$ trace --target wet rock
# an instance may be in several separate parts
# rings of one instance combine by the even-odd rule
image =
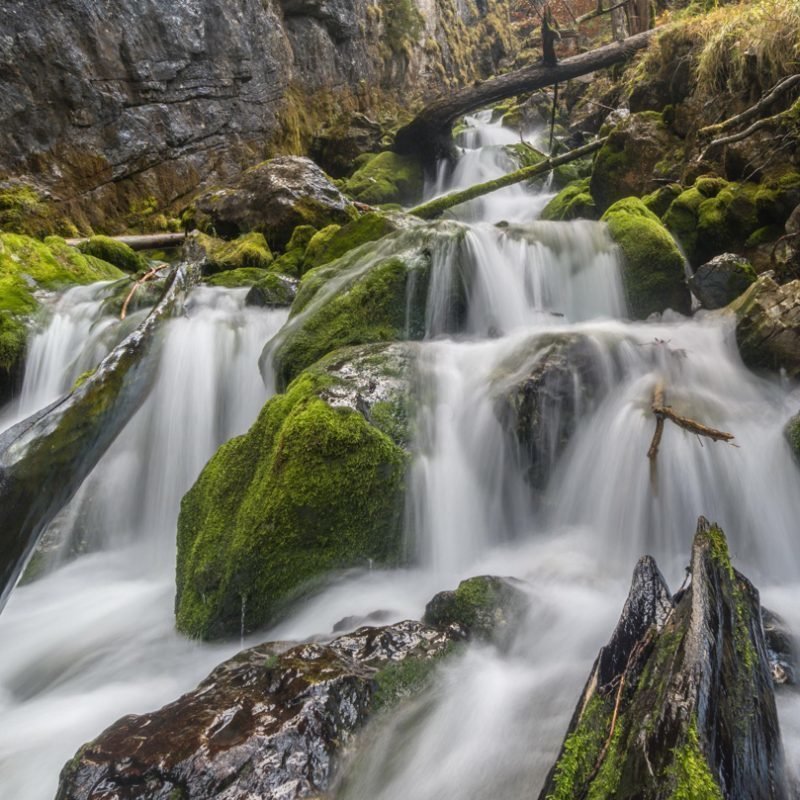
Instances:
[[[717,309],[726,306],[742,294],[756,279],[756,273],[747,259],[732,253],[724,253],[699,267],[689,281],[689,287],[705,309]]]
[[[317,228],[333,223],[346,223],[355,217],[355,210],[320,168],[309,159],[295,156],[282,156],[262,163],[246,171],[228,187],[209,191],[197,197],[190,215],[198,228],[226,238],[234,238],[243,233],[256,232],[264,234],[271,248],[282,250],[289,241],[293,231],[298,225],[311,225]]]
[[[579,335],[544,335],[527,344],[523,351],[508,359],[498,370],[491,391],[495,399],[495,413],[504,430],[515,446],[528,481],[537,490],[544,490],[556,463],[566,448],[582,415],[589,411],[606,391],[603,357],[596,343],[588,337]]]
[[[623,262],[622,277],[630,313],[634,318],[645,319],[651,314],[669,308],[684,314],[689,314],[691,310],[691,297],[686,282],[683,256],[669,232],[655,215],[640,200],[631,197],[617,202],[608,209],[602,218],[608,225],[611,236],[622,250]]]
[[[423,621],[428,624],[444,630],[452,628],[462,629],[472,638],[496,642],[502,645],[509,644],[523,615],[527,609],[529,602],[520,582],[512,578],[504,578],[493,576],[479,576],[462,581],[455,591],[441,591],[427,604]]]
[[[178,526],[176,618],[179,629],[192,636],[209,639],[255,630],[275,617],[290,602],[319,588],[326,577],[336,570],[403,563],[404,555],[402,528],[409,428],[410,378],[415,358],[415,347],[399,343],[338,350],[299,375],[282,394],[270,399],[249,431],[220,447],[183,500]]]
[[[540,217],[545,220],[562,221],[576,219],[598,219],[598,214],[596,206],[589,189],[590,179],[584,178],[570,183],[563,189],[546,205]]]
[[[615,634],[599,655],[570,724],[562,750],[541,791],[540,800],[558,800],[588,796],[602,800],[665,800],[678,797],[713,799],[748,797],[781,800],[788,797],[781,741],[758,594],[750,582],[732,568],[723,531],[700,518],[692,549],[691,585],[671,603],[665,584],[651,560],[642,560],[636,570],[631,592]]]
[[[798,682],[798,652],[796,640],[785,621],[778,615],[762,607],[761,613],[768,658],[774,686],[795,686]]]
[[[793,456],[800,467],[800,412],[789,420],[784,428],[784,437],[789,445]]]
[[[781,285],[777,284],[770,273],[762,275],[743,295],[727,307],[736,317],[736,339],[742,359],[750,368],[759,369],[784,370],[791,378],[800,375],[800,279]]]
[[[290,306],[296,296],[299,282],[288,276],[270,272],[257,280],[252,286],[246,297],[245,304],[260,307],[273,308]]]
[[[601,212],[620,199],[633,196],[638,197],[653,191],[665,180],[678,180],[685,146],[666,126],[660,114],[651,111],[631,115],[611,130],[605,143],[597,154],[591,178],[591,194]]]
[[[289,647],[284,643],[268,643],[242,652],[216,668],[198,688],[156,712],[121,719],[81,749],[62,771],[57,800],[176,800],[233,800],[246,797],[274,800],[315,796],[328,789],[338,755],[375,709],[403,691],[412,689],[410,677],[430,672],[453,647],[451,634],[410,620],[382,628],[363,628],[325,643],[310,643]]]
[[[310,155],[326,172],[336,178],[345,177],[353,171],[354,162],[365,154],[379,152],[385,133],[383,125],[364,114],[357,113],[334,121],[314,137],[311,144]]]
[[[332,629],[333,633],[338,633],[355,629],[371,623],[382,623],[386,622],[393,616],[397,616],[394,612],[386,610],[378,610],[365,615],[351,616],[345,617],[335,623]]]

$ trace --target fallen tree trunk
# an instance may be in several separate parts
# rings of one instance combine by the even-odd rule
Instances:
[[[141,235],[124,235],[108,237],[127,245],[137,251],[142,250],[171,248],[181,246],[187,235],[183,231],[178,233],[165,233]],[[67,244],[74,247],[89,241],[88,237],[81,238],[73,238],[65,240]]]
[[[457,205],[525,180],[544,174],[557,167],[593,153],[601,148],[607,138],[603,138],[553,158],[547,158],[537,164],[525,167],[496,179],[472,186],[467,189],[451,193],[435,199],[411,209],[408,213],[424,219],[436,219],[445,211]]]
[[[453,122],[460,116],[497,101],[525,92],[533,91],[608,67],[626,60],[639,50],[644,48],[659,29],[653,29],[603,47],[566,59],[551,67],[538,64],[499,76],[470,87],[465,87],[429,104],[412,122],[398,131],[395,142],[395,149],[398,153],[419,156],[426,165],[431,166],[438,157],[450,157],[453,148],[451,131]]]
[[[148,395],[156,374],[155,348],[161,323],[172,314],[194,279],[194,269],[183,264],[174,269],[162,298],[142,324],[104,358],[93,374],[71,393],[0,434],[0,611],[45,528],[73,496],[87,476]]]

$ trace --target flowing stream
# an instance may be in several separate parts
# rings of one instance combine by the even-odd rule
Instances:
[[[667,313],[657,322],[627,323],[615,249],[601,224],[535,222],[548,196],[517,185],[462,210],[471,226],[465,241],[475,272],[465,333],[456,338],[441,336],[448,263],[439,264],[428,306],[429,339],[421,347],[415,457],[410,469],[407,525],[419,558],[415,569],[365,572],[335,583],[257,640],[298,638],[328,633],[341,618],[387,609],[393,618],[420,617],[431,595],[476,574],[512,575],[527,581],[532,610],[507,652],[477,645],[443,665],[431,690],[389,720],[373,723],[355,760],[343,766],[335,794],[345,800],[518,800],[535,797],[553,761],[593,659],[617,622],[635,562],[645,552],[654,555],[674,590],[682,583],[698,514],[720,521],[728,536],[735,565],[760,587],[763,601],[800,632],[800,548],[795,539],[800,510],[800,474],[782,437],[782,427],[800,404],[798,390],[756,377],[741,365],[728,321],[716,316],[688,319]],[[267,397],[255,366],[262,344],[285,322],[286,314],[244,309],[242,292],[197,289],[186,316],[168,324],[160,378],[152,395],[48,534],[64,563],[37,581],[17,588],[0,620],[0,797],[47,800],[54,794],[59,769],[77,748],[121,715],[153,709],[188,689],[238,646],[193,645],[173,633],[175,519],[180,498],[219,443],[248,427]],[[495,409],[499,393],[543,359],[553,341],[579,341],[587,370],[574,370],[570,407],[577,426],[563,454],[557,442],[564,406],[547,408],[542,425],[545,478],[535,498],[522,477],[526,460],[505,434]],[[64,297],[34,345],[19,406],[6,411],[6,422],[56,397],[121,334],[104,317],[94,324],[100,301],[92,289],[76,289]],[[482,115],[472,118],[461,162],[450,176],[442,172],[431,194],[493,177],[510,169],[504,146],[518,140]],[[653,386],[663,379],[673,405],[687,414],[735,434],[737,447],[701,441],[676,427],[666,428],[654,476],[646,456],[654,424],[649,408]],[[778,700],[789,764],[800,762],[800,698],[780,693]],[[589,373],[594,391],[583,392]]]

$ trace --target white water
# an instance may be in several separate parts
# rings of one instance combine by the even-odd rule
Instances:
[[[608,639],[621,609],[634,563],[645,551],[655,555],[674,589],[681,583],[696,519],[701,513],[724,524],[736,566],[756,581],[764,601],[800,631],[800,550],[794,540],[800,509],[800,477],[781,435],[782,425],[800,404],[798,391],[758,379],[742,367],[726,323],[665,316],[661,323],[626,324],[614,252],[601,226],[589,223],[530,224],[545,200],[516,186],[466,212],[480,217],[459,248],[439,254],[428,312],[429,341],[422,345],[416,455],[411,469],[408,523],[421,563],[412,571],[354,573],[297,609],[291,618],[259,638],[289,639],[327,633],[340,618],[384,609],[393,618],[419,617],[431,595],[475,574],[514,575],[528,581],[533,610],[508,654],[477,646],[445,666],[433,690],[391,721],[366,731],[364,756],[344,769],[340,796],[349,800],[519,800],[535,796],[556,753],[596,651]],[[193,645],[173,634],[173,548],[177,502],[217,442],[246,427],[265,398],[255,370],[258,351],[282,318],[242,309],[237,294],[205,291],[188,319],[173,321],[163,357],[165,369],[155,393],[95,472],[59,525],[103,549],[72,561],[40,581],[15,591],[0,621],[0,710],[6,723],[0,730],[0,797],[41,800],[52,797],[60,767],[82,743],[121,715],[155,708],[192,686],[232,649]],[[588,336],[605,392],[580,410],[581,422],[538,504],[521,478],[521,465],[495,417],[492,389],[535,363],[543,335],[565,332]],[[739,448],[699,441],[674,427],[665,430],[654,493],[646,453],[653,432],[649,395],[663,376],[675,408],[735,434]],[[468,262],[472,272],[467,333],[455,340],[442,335],[453,271]],[[453,180],[474,183],[476,162],[485,180],[509,168],[502,151],[476,148],[504,131],[482,125]],[[780,706],[789,763],[800,761],[800,699],[781,695]],[[502,230],[491,224],[500,220],[516,223]]]
[[[64,544],[97,550],[70,562],[30,585],[16,588],[0,619],[0,717],[0,797],[33,800],[53,798],[59,771],[78,746],[125,713],[147,710],[169,701],[193,686],[236,647],[200,647],[175,634],[173,612],[175,531],[180,499],[219,444],[248,428],[268,396],[256,364],[262,346],[286,320],[287,312],[244,308],[245,290],[198,289],[190,296],[185,317],[168,322],[157,381],[151,395],[95,469],[76,498],[53,525]],[[85,352],[74,359],[84,341],[96,362],[114,342],[95,333],[115,325],[106,318],[91,324],[99,306],[87,289],[68,292],[48,326],[34,340],[33,355],[53,349],[59,358],[31,357],[17,415],[27,415],[68,387],[83,367]],[[72,302],[80,292],[87,302]],[[63,330],[73,337],[64,342]]]

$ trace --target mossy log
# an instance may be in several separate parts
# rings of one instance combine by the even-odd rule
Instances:
[[[413,121],[398,131],[395,141],[395,152],[419,157],[430,168],[438,158],[452,156],[452,124],[460,116],[503,99],[539,89],[605,68],[629,59],[635,52],[646,47],[658,29],[653,29],[603,47],[563,60],[554,66],[532,65],[450,93],[425,107]]]
[[[423,219],[435,219],[439,217],[447,210],[453,207],[506,187],[535,177],[546,173],[562,165],[594,153],[602,147],[607,139],[603,138],[572,150],[559,156],[548,158],[536,164],[522,168],[516,171],[492,180],[435,199],[411,209],[408,213]]]
[[[69,394],[12,427],[0,436],[0,610],[42,533],[53,518],[74,495],[84,480],[147,396],[156,375],[156,360],[153,356],[160,325],[180,303],[193,278],[193,270],[184,264],[174,269],[162,298],[147,318],[103,360],[91,376]]]
[[[575,712],[559,756],[539,796],[540,800],[656,800],[746,798],[780,800],[788,797],[780,733],[758,592],[731,564],[723,530],[700,517],[692,550],[690,587],[672,597],[652,558],[644,557],[637,566],[627,602],[611,641],[600,651]]]
[[[156,250],[181,246],[187,235],[183,232],[176,233],[164,233],[141,235],[129,235],[113,236],[107,237],[113,240],[127,245],[132,249],[136,251],[153,249]],[[88,237],[78,238],[67,239],[66,243],[71,246],[76,247],[89,241]]]

